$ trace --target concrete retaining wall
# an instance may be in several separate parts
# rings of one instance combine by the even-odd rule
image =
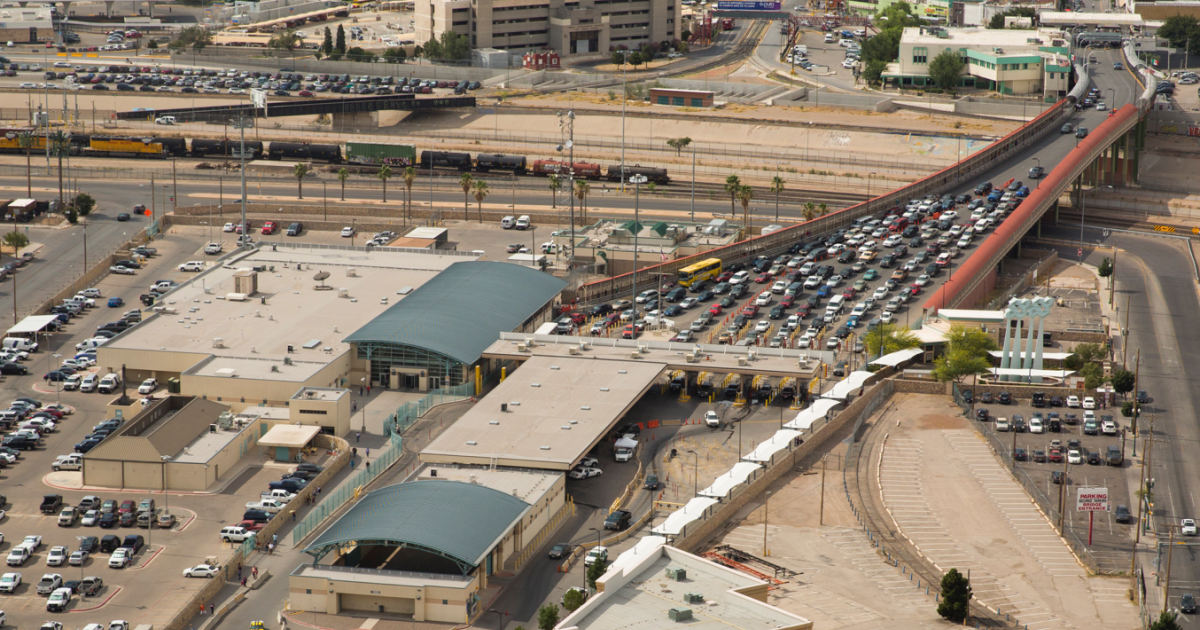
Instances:
[[[484,81],[499,76],[517,76],[524,73],[524,69],[499,70],[480,68],[450,66],[417,62],[400,64],[318,60],[310,56],[293,58],[287,57],[247,57],[239,51],[233,51],[212,49],[211,54],[208,50],[203,54],[192,55],[189,51],[172,55],[172,65],[186,66],[210,64],[225,66],[236,62],[237,66],[249,69],[311,73],[331,73],[359,75],[366,74],[375,76],[414,77],[421,79]],[[249,49],[261,54],[267,52],[262,49]]]
[[[814,90],[809,92],[804,102],[813,106],[841,108],[877,112],[889,112],[897,108],[892,99],[887,97],[883,98],[863,95],[837,94]]]
[[[803,444],[792,450],[791,454],[783,457],[732,498],[711,508],[709,517],[683,538],[677,538],[673,544],[680,549],[694,553],[700,552],[707,542],[725,528],[728,521],[736,515],[744,506],[758,497],[776,480],[795,469],[797,463],[806,457],[829,447],[841,430],[852,425],[863,415],[872,413],[893,394],[893,379],[887,379],[873,386],[839,413],[827,424],[806,438]]]
[[[1053,106],[1052,104],[1024,101],[977,100],[969,98],[954,101],[954,112],[958,114],[977,116],[1013,118],[1033,118]]]

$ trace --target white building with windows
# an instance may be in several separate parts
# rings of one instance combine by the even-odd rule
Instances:
[[[1068,33],[1052,29],[997,29],[975,28],[912,27],[904,29],[899,48],[899,56],[882,75],[888,85],[899,88],[920,88],[933,83],[928,74],[929,63],[945,49],[957,52],[965,63],[959,86],[991,90],[1004,94],[1027,95],[1042,94],[1046,100],[1059,100],[1069,89],[1071,39]]]
[[[551,49],[562,55],[608,53],[610,46],[626,45],[629,49],[638,49],[643,43],[671,41],[678,39],[681,31],[680,0],[417,0],[415,8],[415,35],[418,43],[440,38],[442,32],[451,31],[470,37],[470,48],[503,50],[514,56],[529,51]]]

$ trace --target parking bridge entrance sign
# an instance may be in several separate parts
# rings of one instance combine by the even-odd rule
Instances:
[[[1088,545],[1091,546],[1092,542],[1092,530],[1095,512],[1107,512],[1109,508],[1108,488],[1092,487],[1094,488],[1079,488],[1077,491],[1077,511],[1085,511],[1089,513],[1089,522]]]

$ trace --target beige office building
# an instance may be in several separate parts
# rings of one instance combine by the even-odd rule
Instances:
[[[415,34],[417,43],[439,38],[443,32],[450,31],[469,36],[471,48],[500,50],[517,53],[535,50],[552,49],[563,55],[607,53],[610,47],[622,45],[635,49],[648,42],[672,41],[678,38],[681,30],[681,12],[679,0],[416,0]]]

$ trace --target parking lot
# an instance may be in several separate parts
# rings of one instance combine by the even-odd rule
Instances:
[[[139,623],[165,624],[206,582],[200,578],[184,578],[183,570],[203,563],[208,556],[224,557],[228,552],[217,534],[222,527],[240,522],[247,502],[258,501],[268,483],[292,470],[251,452],[206,493],[164,493],[133,489],[115,490],[81,487],[81,472],[51,469],[56,456],[69,454],[91,429],[108,417],[105,408],[112,396],[61,390],[57,383],[44,381],[43,375],[77,354],[75,344],[91,336],[96,328],[120,316],[123,311],[141,306],[139,299],[155,281],[180,280],[191,274],[176,269],[188,260],[213,260],[200,252],[207,235],[201,227],[178,230],[150,244],[159,251],[132,275],[109,275],[96,285],[102,296],[58,333],[41,340],[42,346],[25,361],[29,376],[6,375],[0,383],[0,401],[28,397],[47,405],[60,401],[74,412],[63,417],[55,432],[48,433],[36,449],[20,451],[16,462],[0,470],[0,493],[7,495],[6,516],[0,523],[0,554],[6,557],[27,535],[42,535],[41,547],[21,566],[5,567],[5,572],[20,572],[22,584],[11,594],[0,593],[0,608],[14,627],[32,628],[49,619],[67,619],[46,611],[47,596],[36,594],[35,585],[45,573],[58,573],[66,581],[98,576],[104,585],[93,597],[74,596],[68,606],[72,626],[121,619]],[[43,514],[38,509],[46,494],[61,494],[64,506],[77,506],[86,495],[119,502],[153,498],[160,513],[168,511],[177,518],[169,529],[85,526],[78,520],[69,526],[58,526],[59,511]],[[125,536],[133,534],[145,536],[145,544],[127,568],[109,568],[110,552],[94,553],[80,566],[47,567],[48,552],[58,545],[77,551],[84,537]],[[337,234],[319,233],[301,238],[336,242]],[[109,297],[121,297],[126,305],[109,308],[106,304]],[[100,368],[92,367],[82,373],[96,373]]]
[[[1092,528],[1091,552],[1105,571],[1129,570],[1129,542],[1137,516],[1136,501],[1130,496],[1127,475],[1137,476],[1131,465],[1133,441],[1127,430],[1127,419],[1122,417],[1118,408],[1094,409],[1098,427],[1094,434],[1085,430],[1084,409],[1061,406],[1032,407],[1028,399],[1021,399],[1010,405],[976,403],[976,413],[986,409],[989,419],[980,425],[1007,458],[1015,445],[1018,450],[1017,469],[1029,479],[1026,489],[1047,513],[1058,514],[1060,487],[1055,480],[1065,473],[1066,528],[1081,540],[1088,540],[1089,516],[1073,509],[1077,488],[1106,487],[1109,492],[1110,511],[1096,515]],[[1005,418],[1011,426],[1018,415],[1026,425],[1023,431],[998,431],[996,418]],[[1036,413],[1047,419],[1043,433],[1031,433],[1028,426]],[[1120,465],[1108,465],[1106,457],[1110,445],[1117,447],[1122,454]],[[1099,426],[1109,415],[1115,424],[1115,434],[1104,434]],[[1118,522],[1117,505],[1131,510],[1131,518],[1126,522]],[[1055,419],[1056,413],[1062,421],[1060,432],[1051,431],[1049,420]],[[1053,455],[1055,439],[1060,442],[1059,455]],[[1078,459],[1071,455],[1071,451],[1077,452]]]

